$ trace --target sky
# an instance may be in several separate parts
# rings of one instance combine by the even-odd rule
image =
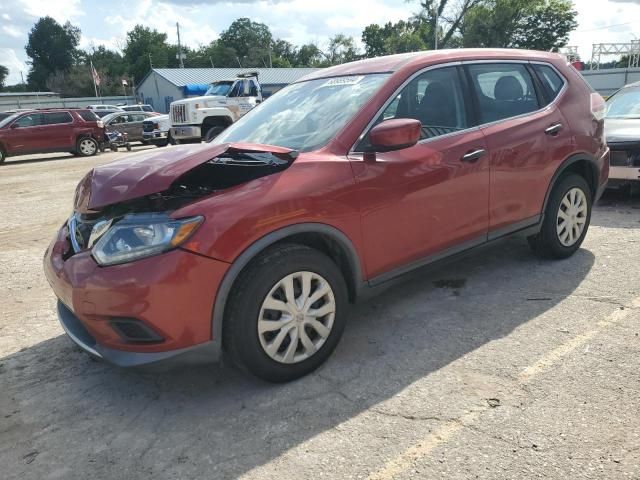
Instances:
[[[0,0],[0,63],[11,70],[6,84],[19,83],[21,70],[25,77],[28,71],[27,57],[24,49],[29,31],[40,16],[50,15],[61,23],[70,21],[82,29],[80,48],[103,44],[112,49],[119,49],[123,46],[126,32],[139,23],[167,33],[169,42],[177,42],[175,22],[180,22],[182,42],[192,47],[208,43],[219,35],[235,18],[244,17],[267,24],[276,38],[281,38],[296,44],[313,42],[323,47],[330,36],[339,33],[351,35],[359,42],[362,29],[372,23],[383,23],[409,18],[418,8],[418,1],[394,0],[207,0],[137,0],[133,2],[122,0]],[[590,59],[592,43],[609,42],[627,42],[640,36],[640,0],[574,0],[579,26],[571,35],[569,45],[576,45],[583,60]]]

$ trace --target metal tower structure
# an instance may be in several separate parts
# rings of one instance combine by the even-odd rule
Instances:
[[[567,46],[560,49],[560,53],[564,54],[566,57],[568,62],[572,63],[580,60],[580,58],[578,52],[578,47],[576,46]]]
[[[590,70],[599,70],[602,55],[628,55],[628,68],[639,67],[640,65],[640,40],[633,40],[627,43],[605,43],[593,44],[593,49],[592,53]]]

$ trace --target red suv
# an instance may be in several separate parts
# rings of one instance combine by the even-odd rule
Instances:
[[[565,259],[579,248],[588,230],[592,205],[607,183],[609,152],[603,138],[604,101],[559,54],[512,50],[454,50],[397,55],[361,61],[320,70],[276,93],[209,143],[142,153],[128,159],[95,168],[78,184],[73,213],[46,252],[43,268],[58,299],[59,318],[70,337],[90,354],[121,366],[134,366],[178,357],[202,360],[216,360],[222,351],[253,374],[271,381],[289,381],[318,367],[333,351],[345,327],[348,303],[411,270],[514,233],[524,234],[537,255]]]
[[[22,111],[9,116],[0,121],[0,165],[9,156],[38,153],[63,152],[68,152],[83,156],[95,155],[104,139],[104,126],[98,117],[90,110],[82,109],[45,109],[41,110]]]

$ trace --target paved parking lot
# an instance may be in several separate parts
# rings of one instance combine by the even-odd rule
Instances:
[[[245,376],[225,364],[157,374],[124,371],[90,360],[63,336],[54,313],[54,299],[41,270],[42,253],[56,229],[69,216],[74,185],[89,168],[126,155],[122,151],[86,159],[51,154],[46,162],[33,158],[10,159],[0,169],[0,204],[4,206],[0,230],[0,474],[4,479],[169,478],[250,479],[389,478],[508,479],[521,478],[640,479],[640,198],[609,193],[594,211],[591,228],[582,249],[572,258],[558,263],[533,258],[523,240],[513,239],[490,246],[475,255],[416,274],[370,301],[353,307],[343,340],[326,365],[308,377],[286,385],[270,385]]]

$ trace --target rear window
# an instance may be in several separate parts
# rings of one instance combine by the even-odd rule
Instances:
[[[536,72],[546,91],[549,101],[553,101],[561,91],[564,85],[564,81],[556,72],[553,68],[547,65],[535,64],[532,66]]]
[[[43,113],[43,119],[42,124],[45,125],[72,123],[73,119],[69,112],[53,112],[49,113]]]
[[[100,119],[93,112],[86,110],[84,111],[79,111],[77,112],[80,117],[85,121],[92,122],[98,121]]]

